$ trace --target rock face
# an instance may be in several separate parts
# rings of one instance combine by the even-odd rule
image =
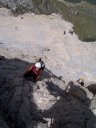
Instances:
[[[96,128],[96,100],[95,93],[93,97],[93,98],[88,97],[89,93],[85,91],[87,90],[87,88],[81,87],[73,82],[74,81],[70,81],[68,85],[66,85],[66,80],[65,82],[61,80],[57,77],[52,74],[49,70],[45,69],[45,70],[40,80],[35,83],[32,82],[27,80],[22,77],[19,77],[18,74],[19,74],[25,70],[26,66],[30,65],[30,63],[14,58],[15,59],[8,59],[2,56],[0,56],[0,127],[5,128]]]
[[[25,8],[29,10],[32,10],[34,6],[33,2],[31,1],[33,0],[27,0],[29,1],[23,0],[24,1],[20,0],[10,0],[12,1],[8,0],[1,0],[1,3],[10,8],[14,11],[16,11],[18,8],[19,10]],[[24,11],[26,10],[21,10]],[[20,6],[21,6],[21,7],[20,8]]]
[[[53,7],[51,2],[49,1],[51,0],[0,0],[0,4],[5,6],[5,7],[9,8],[14,12],[20,13],[31,12],[40,13],[44,13],[51,14],[49,13],[53,12]]]

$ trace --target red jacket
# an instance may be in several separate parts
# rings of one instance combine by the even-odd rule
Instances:
[[[41,70],[38,70],[37,72],[35,65],[34,65],[31,70],[32,72],[38,76],[40,75]]]

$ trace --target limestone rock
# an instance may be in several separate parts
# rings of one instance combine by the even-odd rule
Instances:
[[[26,78],[16,76],[11,78],[12,79],[8,79],[12,73],[12,75],[19,73],[18,72],[18,70],[22,71],[26,66],[30,64],[24,61],[15,59],[9,59],[2,57],[5,59],[0,59],[0,73],[1,71],[0,80],[0,127],[5,128],[10,128],[8,127],[17,128],[50,128],[48,127],[55,128],[95,128],[96,124],[96,97],[90,92],[89,92],[87,88],[81,87],[75,84],[73,83],[75,82],[70,81],[68,85],[69,86],[68,91],[66,88],[67,86],[65,82],[61,80],[57,77],[50,71],[50,72],[46,69],[45,71],[48,77],[48,79],[45,74],[42,75],[44,75],[40,81],[34,82],[24,79]],[[4,70],[1,69],[3,68]]]
[[[88,90],[92,93],[93,93],[94,96],[96,93],[96,84],[89,84],[91,85],[87,86]]]
[[[0,0],[0,4],[4,5],[5,7],[10,8],[13,12],[20,13],[31,12],[40,13],[44,12],[42,13],[49,13],[53,11],[53,8],[52,8],[50,0],[42,0],[38,2],[37,0]]]

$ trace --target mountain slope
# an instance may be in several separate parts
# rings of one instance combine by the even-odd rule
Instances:
[[[4,8],[0,8],[0,128],[96,128],[96,43],[89,43],[80,41],[75,33],[72,34],[68,31],[72,30],[72,24],[63,20],[60,15],[53,14],[51,15],[39,15],[31,14],[27,13],[21,16],[14,17],[10,11],[10,10]],[[26,70],[26,68],[33,64],[38,57],[42,57],[45,63],[46,68],[38,81],[34,83],[34,82],[26,80],[21,74]],[[85,84],[83,88],[75,81],[82,76],[84,76]]]
[[[13,11],[11,12],[17,13],[21,13],[30,12],[39,13],[37,14],[42,13],[49,14],[53,12],[54,10],[53,9],[53,5],[51,1],[49,0],[26,0],[28,1],[24,0],[23,1],[21,0],[10,0],[12,1],[8,0],[1,0],[0,2],[1,6],[4,6],[11,9]]]
[[[59,13],[62,15],[63,15],[64,19],[74,24],[74,30],[78,35],[81,40],[89,42],[92,41],[92,42],[96,41],[96,31],[95,33],[96,27],[96,4],[91,4],[92,1],[85,2],[80,0],[76,0],[74,4],[74,0],[73,1],[67,0],[68,1],[60,0],[27,0],[29,1],[23,0],[16,0],[18,1],[12,0],[2,0],[0,1],[1,5],[2,5],[8,8],[10,8],[15,15],[21,14],[27,12],[33,12],[37,14],[50,14],[54,12]]]
[[[96,118],[95,113],[96,114],[94,110],[96,110],[96,103],[94,102],[96,98],[92,93],[88,91],[88,89],[81,87],[77,84],[74,84],[74,82],[70,81],[68,85],[63,81],[61,80],[53,74],[49,70],[45,69],[42,79],[35,83],[27,80],[22,77],[18,77],[18,73],[22,72],[25,68],[27,66],[31,64],[29,63],[21,60],[17,58],[9,59],[6,58],[2,56],[0,56],[0,73],[1,71],[0,80],[0,127],[5,128],[51,128],[78,128],[95,128],[96,126]],[[90,106],[93,101],[93,103],[94,107]],[[91,112],[94,111],[94,114]]]

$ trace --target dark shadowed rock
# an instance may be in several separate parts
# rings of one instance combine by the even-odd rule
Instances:
[[[88,90],[92,93],[93,93],[94,96],[96,93],[96,84],[89,84],[91,85],[87,86]]]
[[[0,62],[0,74],[1,72],[0,79],[0,128],[95,128],[96,126],[96,116],[94,115],[96,112],[96,104],[95,106],[96,97],[94,96],[92,101],[88,98],[88,94],[84,88],[74,84],[74,82],[70,81],[68,85],[68,89],[64,81],[60,80],[60,78],[56,77],[52,72],[47,69],[45,69],[44,73],[41,79],[38,81],[34,83],[25,79],[22,77],[18,77],[18,75],[17,74],[24,71],[26,66],[30,65],[30,63],[16,59],[8,59],[4,57],[1,57]],[[11,80],[10,78],[11,75]]]

